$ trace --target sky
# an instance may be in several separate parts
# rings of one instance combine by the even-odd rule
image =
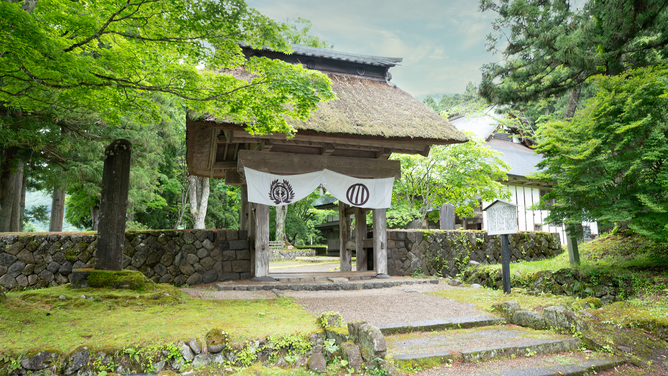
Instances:
[[[491,23],[496,13],[478,11],[478,0],[418,0],[414,1],[398,0],[247,0],[247,4],[266,16],[278,21],[300,17],[310,20],[313,25],[310,33],[331,43],[337,51],[361,54],[403,58],[401,65],[390,69],[394,84],[416,97],[428,94],[463,93],[468,82],[479,83],[481,78],[480,68],[482,64],[498,61],[501,57],[485,50],[485,37],[492,32]]]

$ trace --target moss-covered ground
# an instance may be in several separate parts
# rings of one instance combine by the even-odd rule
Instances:
[[[668,256],[668,247],[658,245],[639,236],[609,235],[591,242],[580,245],[581,265],[576,268],[583,272],[605,272],[613,275],[631,274],[636,295],[627,297],[626,301],[599,306],[595,299],[588,300],[564,295],[536,294],[521,288],[513,288],[509,296],[500,291],[486,288],[447,290],[432,293],[442,297],[472,304],[481,309],[492,312],[494,305],[509,300],[518,301],[523,309],[538,311],[552,305],[561,305],[576,310],[584,309],[591,314],[590,327],[585,333],[575,333],[586,338],[590,347],[628,357],[633,363],[651,370],[668,356]],[[546,270],[554,271],[570,267],[567,251],[552,259],[533,262],[511,263],[511,274],[514,281],[528,281],[535,273]],[[500,265],[479,266],[494,269],[500,269]]]
[[[35,349],[46,348],[68,352],[79,346],[88,346],[92,348],[121,348],[129,346],[165,344],[191,337],[203,338],[211,328],[219,328],[228,332],[234,342],[280,334],[310,333],[317,330],[312,316],[290,298],[279,298],[267,300],[202,300],[190,298],[170,284],[148,285],[144,292],[107,289],[71,289],[69,285],[29,291],[9,293],[5,302],[0,305],[0,341],[3,345],[3,352],[24,353]]]

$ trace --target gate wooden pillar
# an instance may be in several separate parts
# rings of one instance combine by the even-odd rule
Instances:
[[[339,223],[340,245],[340,272],[350,272],[352,269],[351,254],[351,250],[348,249],[347,244],[350,237],[350,219],[346,213],[348,207],[350,206],[340,201],[339,202]]]
[[[241,185],[240,200],[240,230],[249,231],[249,211],[248,194],[247,185],[243,184],[245,185]]]
[[[356,224],[356,271],[367,271],[367,254],[364,248],[364,241],[366,237],[367,229],[366,219],[366,215],[364,210],[360,208],[356,208],[355,216]]]
[[[274,281],[274,279],[269,276],[269,232],[269,205],[256,204],[255,212],[256,224],[254,231],[255,239],[254,243],[255,247],[254,254],[254,277],[250,280],[257,281]]]
[[[377,278],[391,278],[387,273],[387,242],[386,219],[386,209],[373,209],[373,234],[374,256],[374,262],[375,270],[377,274]]]

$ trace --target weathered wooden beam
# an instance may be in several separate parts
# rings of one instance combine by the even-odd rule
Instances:
[[[218,145],[217,140],[217,135],[219,131],[216,129],[212,129],[211,134],[209,146],[209,151],[207,163],[207,170],[212,170],[216,158],[217,146]]]
[[[213,169],[219,169],[223,170],[228,169],[236,169],[237,167],[237,162],[235,161],[225,161],[223,162],[217,162],[213,163]]]
[[[239,153],[238,169],[240,173],[247,167],[259,171],[280,175],[288,175],[308,173],[328,169],[349,176],[360,178],[386,178],[393,177],[398,180],[401,175],[400,162],[393,160],[384,160],[329,156],[315,155],[303,155],[288,153],[265,153],[242,150]]]
[[[373,209],[373,222],[374,262],[375,270],[377,274],[377,278],[390,278],[387,274],[387,242],[386,219],[386,209]]]
[[[263,142],[260,150],[263,152],[270,152],[274,144],[272,141],[273,140],[264,140]]]
[[[327,156],[332,154],[336,149],[336,148],[333,144],[329,143],[327,143],[322,147],[321,151],[321,155],[323,155]]]
[[[240,230],[245,231],[249,231],[248,222],[248,213],[249,215],[248,207],[249,203],[248,200],[247,189],[247,185],[241,185],[240,206]],[[227,178],[226,183],[227,185]]]
[[[226,170],[225,171],[225,184],[228,185],[244,185],[245,187],[246,182],[243,176],[235,169],[228,169]]]
[[[387,159],[392,154],[392,150],[388,148],[383,148],[382,150],[378,151],[375,152],[375,158],[378,159]]]
[[[424,147],[433,144],[433,141],[423,140],[394,140],[383,137],[369,138],[347,135],[342,137],[338,137],[334,135],[319,136],[304,134],[309,132],[300,131],[293,137],[288,140],[284,134],[251,135],[248,131],[243,130],[235,130],[231,142],[257,142],[262,139],[271,139],[279,142],[292,143],[310,142],[323,144],[328,143],[344,146],[350,148],[361,146],[366,146],[382,148],[384,147],[391,148],[401,148],[405,150],[412,150],[412,153],[424,152]],[[220,143],[227,142],[222,135],[218,137]]]
[[[255,265],[255,278],[257,279],[269,276],[269,219],[269,205],[257,204],[255,212],[256,219],[255,238],[255,257],[254,261]]]
[[[346,210],[349,206],[341,201],[339,204],[339,223],[340,249],[340,272],[350,272],[352,269],[351,253],[350,249],[346,246],[349,239],[350,223],[350,217],[345,214]]]
[[[346,247],[350,250],[356,250],[357,244],[357,238],[355,241],[349,240],[346,245]],[[373,239],[363,239],[363,248],[373,248]]]
[[[367,255],[365,247],[366,235],[367,232],[366,215],[361,208],[356,208],[355,218],[356,222],[356,271],[367,271]]]

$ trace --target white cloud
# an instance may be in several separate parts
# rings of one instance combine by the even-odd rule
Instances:
[[[247,0],[248,4],[264,14],[278,21],[299,17],[309,19],[313,25],[311,33],[333,44],[335,49],[340,51],[381,56],[402,57],[405,61],[399,66],[391,69],[395,83],[413,95],[447,92],[463,92],[468,81],[480,82],[480,66],[484,63],[499,60],[500,56],[485,52],[485,36],[491,32],[490,24],[494,17],[494,13],[479,13],[477,0],[423,0],[412,2],[401,0],[340,0],[336,1],[314,0]]]

